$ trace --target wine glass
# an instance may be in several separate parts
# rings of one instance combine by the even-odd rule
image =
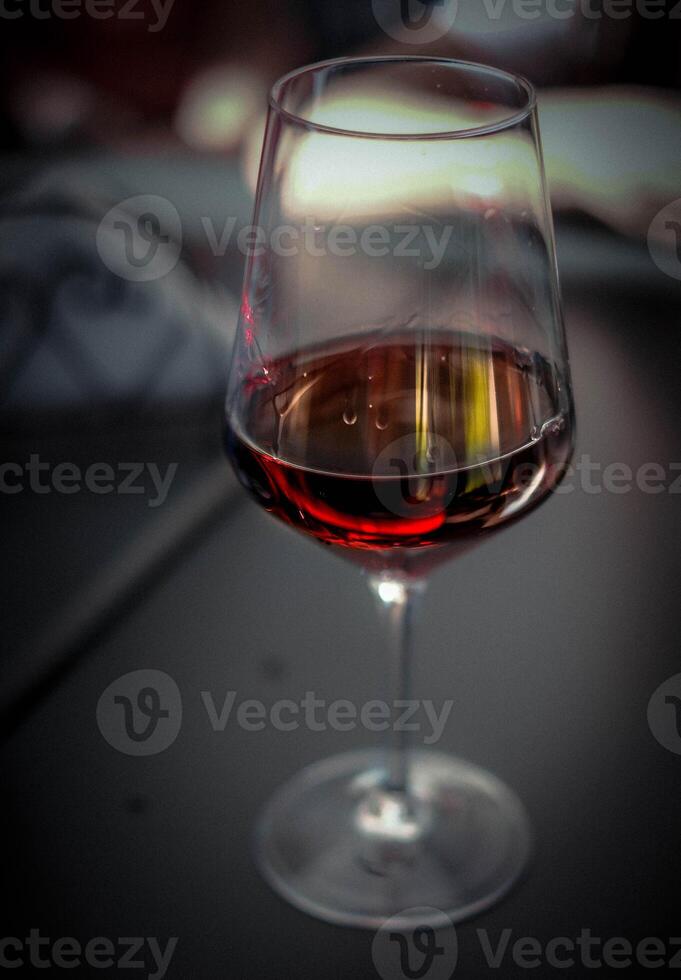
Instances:
[[[564,473],[572,451],[573,407],[557,277],[552,226],[542,164],[534,90],[525,79],[484,66],[426,56],[340,59],[298,69],[275,83],[270,98],[238,330],[227,395],[227,449],[240,480],[259,504],[274,516],[363,567],[389,629],[395,652],[395,698],[408,698],[414,607],[430,569],[526,513],[546,497]],[[492,904],[514,883],[529,857],[530,833],[522,803],[498,778],[465,761],[408,746],[401,731],[388,750],[348,753],[310,766],[277,792],[257,825],[257,858],[268,881],[295,905],[327,921],[374,928],[389,918],[408,925],[415,907],[438,909],[455,922]]]

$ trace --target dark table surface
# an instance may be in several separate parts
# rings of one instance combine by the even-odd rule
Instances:
[[[381,739],[364,731],[244,731],[232,716],[222,732],[213,728],[201,692],[209,692],[219,707],[228,691],[269,704],[280,698],[347,698],[358,704],[387,695],[387,659],[370,595],[358,571],[278,525],[243,498],[220,455],[218,414],[209,412],[203,421],[119,433],[129,459],[178,460],[178,476],[163,507],[149,508],[145,497],[19,494],[4,499],[6,606],[3,695],[2,806],[5,817],[2,936],[26,937],[32,927],[48,938],[153,937],[178,940],[166,975],[171,978],[376,978],[371,933],[332,927],[296,911],[272,893],[254,869],[249,842],[257,812],[276,786],[308,762]],[[681,871],[681,756],[654,738],[647,720],[648,700],[662,682],[679,671],[681,496],[673,491],[671,464],[680,462],[681,284],[656,269],[646,250],[600,233],[566,229],[558,239],[579,426],[576,458],[630,466],[659,462],[669,475],[662,493],[590,491],[578,475],[537,512],[433,575],[418,626],[415,696],[455,702],[439,746],[489,768],[515,788],[531,814],[537,846],[528,876],[500,906],[458,927],[458,975],[520,977],[528,972],[508,954],[500,972],[487,966],[477,930],[485,929],[493,946],[507,928],[512,937],[576,938],[584,928],[600,939],[658,937],[674,955],[669,939],[680,933],[678,888]],[[165,671],[176,683],[183,701],[180,734],[165,751],[144,757],[118,752],[99,732],[96,713],[99,697],[117,677],[145,668]],[[77,442],[84,459],[123,458],[104,434]],[[13,447],[58,457],[53,435],[16,439]],[[147,945],[145,963],[132,976],[154,974]],[[73,975],[119,975],[115,966]],[[534,975],[561,973],[544,962]],[[569,975],[594,972],[579,961]]]

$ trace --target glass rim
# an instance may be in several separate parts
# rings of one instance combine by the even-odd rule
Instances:
[[[299,67],[281,76],[271,87],[268,100],[269,108],[288,121],[309,130],[334,135],[364,139],[414,141],[465,139],[494,134],[516,126],[527,118],[537,106],[536,88],[525,76],[484,64],[458,59],[420,55],[387,55],[383,56],[356,56],[324,60]],[[492,123],[477,126],[415,133],[385,133],[366,130],[355,130],[318,123],[284,108],[280,99],[284,87],[294,80],[323,69],[360,65],[373,66],[388,63],[413,63],[442,65],[467,71],[484,73],[513,83],[525,93],[525,104],[517,109],[509,110],[509,114]]]

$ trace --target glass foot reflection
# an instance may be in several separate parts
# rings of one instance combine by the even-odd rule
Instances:
[[[427,906],[444,913],[455,923],[492,905],[513,885],[526,865],[530,849],[530,831],[524,808],[513,792],[491,774],[467,762],[435,752],[415,751],[410,754],[410,799],[385,790],[387,775],[385,755],[368,750],[333,757],[308,767],[281,788],[270,801],[258,825],[256,855],[262,871],[275,890],[299,908],[319,918],[341,924],[371,928],[410,909]]]

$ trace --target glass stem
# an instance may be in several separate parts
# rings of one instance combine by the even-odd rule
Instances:
[[[377,600],[382,617],[385,621],[393,654],[393,664],[391,742],[385,779],[373,786],[360,802],[355,815],[357,828],[363,840],[359,858],[373,874],[389,875],[394,868],[410,861],[428,825],[426,808],[412,794],[409,773],[409,733],[397,723],[410,696],[413,626],[415,600],[424,590],[424,583],[390,574],[370,575],[370,586]]]
[[[413,629],[416,601],[424,591],[426,584],[422,581],[383,575],[370,577],[371,588],[377,598],[381,614],[386,621],[392,655],[392,743],[389,756],[387,791],[409,798],[409,732],[396,723],[411,695],[411,677],[413,653]]]

